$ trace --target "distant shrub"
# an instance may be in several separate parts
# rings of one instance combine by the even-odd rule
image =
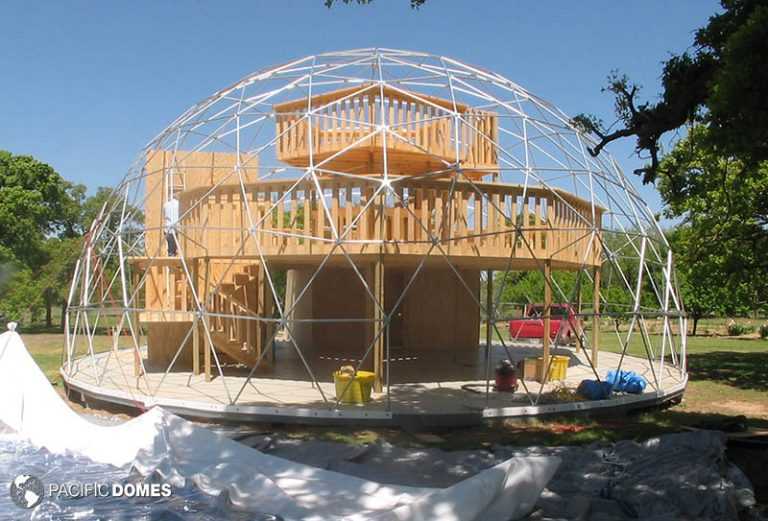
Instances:
[[[740,336],[748,333],[754,330],[752,327],[744,324],[737,323],[733,321],[727,325],[727,331],[729,336]]]
[[[759,328],[759,334],[762,339],[768,338],[768,322],[764,322]]]

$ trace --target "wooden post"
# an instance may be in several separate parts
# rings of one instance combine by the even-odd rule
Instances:
[[[540,382],[546,382],[549,376],[550,340],[551,304],[552,297],[551,290],[551,260],[546,260],[544,264],[544,299],[543,322],[543,349],[542,364],[540,370]]]
[[[596,370],[597,369],[598,363],[598,357],[600,338],[600,296],[601,274],[601,266],[597,265],[594,269],[593,309],[592,328],[592,363]]]
[[[192,326],[193,330],[192,331],[193,365],[193,375],[200,375],[200,356],[199,333],[199,323],[197,315],[193,319]]]
[[[373,270],[373,277],[374,281],[373,293],[380,306],[374,305],[374,338],[376,338],[373,349],[374,353],[374,371],[375,375],[374,390],[378,393],[382,392],[383,388],[383,376],[384,340],[385,342],[383,327],[384,314],[383,310],[384,302],[384,268],[381,260],[377,260],[374,265]]]
[[[580,271],[577,275],[577,285],[576,300],[574,310],[578,316],[574,318],[571,327],[578,326],[582,311],[582,298],[581,275]],[[582,340],[581,342],[583,326],[581,329],[572,331],[572,334],[577,334],[577,339],[575,345],[575,351],[577,354],[581,351],[582,345]]]
[[[486,310],[486,344],[489,351],[490,349],[491,342],[492,320],[494,319],[495,315],[493,308],[493,270],[487,270],[487,281]]]
[[[209,340],[209,336],[211,330],[209,321],[204,317],[202,326],[207,329],[208,333],[206,333],[205,338],[204,358],[203,363],[204,367],[205,381],[209,383],[212,379],[211,364],[211,351],[213,348]]]
[[[486,401],[488,400],[490,388],[490,381],[491,349],[492,345],[491,334],[493,321],[495,318],[495,313],[493,309],[493,270],[487,270],[486,297],[486,342],[485,355],[486,397]]]

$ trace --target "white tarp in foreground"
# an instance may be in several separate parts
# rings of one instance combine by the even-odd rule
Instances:
[[[10,331],[0,336],[0,421],[37,445],[59,454],[70,452],[83,455],[94,461],[119,466],[132,465],[145,475],[155,471],[171,483],[179,485],[190,479],[205,492],[216,495],[225,491],[236,508],[277,514],[288,520],[377,520],[505,521],[522,517],[530,511],[560,463],[558,457],[534,457],[512,458],[448,488],[426,488],[388,485],[296,463],[259,452],[156,407],[136,418],[116,426],[98,425],[72,411],[54,390],[27,351],[19,334]]]

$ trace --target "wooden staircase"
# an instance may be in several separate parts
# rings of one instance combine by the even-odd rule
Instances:
[[[211,310],[213,315],[207,319],[211,341],[219,353],[235,362],[251,367],[257,363],[263,350],[268,346],[273,325],[257,319],[270,318],[274,309],[269,287],[265,280],[263,269],[259,263],[232,266],[217,288],[210,287]],[[267,365],[271,363],[271,354],[266,354],[260,364]],[[219,315],[231,315],[226,317]]]

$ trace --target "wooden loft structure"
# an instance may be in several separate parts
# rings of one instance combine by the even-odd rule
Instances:
[[[309,103],[306,98],[274,105],[278,140],[276,147],[278,160],[302,168],[309,166],[311,156],[314,164],[322,170],[376,176],[383,176],[385,155],[388,172],[397,175],[414,175],[442,171],[447,178],[453,165],[460,166],[468,177],[479,178],[498,171],[497,157],[498,127],[496,113],[478,110],[440,98],[418,94],[392,87],[369,83],[313,96]],[[381,124],[390,128],[390,133],[374,133]],[[315,113],[312,117],[304,117],[309,106]],[[461,121],[451,117],[454,111],[461,115]]]
[[[137,317],[147,332],[148,362],[166,368],[184,343],[173,367],[212,377],[212,367],[229,360],[268,374],[273,360],[272,340],[277,324],[273,295],[267,274],[286,273],[285,307],[292,335],[307,358],[335,355],[366,356],[365,365],[376,372],[379,390],[384,374],[385,344],[411,352],[454,353],[479,347],[481,270],[542,270],[549,281],[552,272],[594,268],[596,289],[600,285],[601,243],[593,233],[601,229],[602,209],[561,189],[495,183],[498,166],[494,143],[498,136],[496,114],[386,86],[364,84],[274,106],[277,160],[297,168],[317,167],[318,178],[273,179],[259,177],[259,158],[224,152],[151,151],[145,165],[145,256],[130,258],[135,287],[142,288],[143,306]],[[167,255],[163,225],[164,205],[171,196],[179,201],[178,255]],[[385,163],[392,191],[380,190]],[[468,179],[455,182],[447,178],[460,167]],[[544,294],[546,309],[552,301],[550,283]],[[544,338],[544,357],[549,357],[549,338]],[[597,356],[598,337],[592,339],[593,357]],[[206,306],[207,314],[196,313],[198,302]],[[596,290],[594,306],[598,313],[600,292]],[[384,124],[391,132],[376,132]],[[419,275],[409,282],[420,265]]]

